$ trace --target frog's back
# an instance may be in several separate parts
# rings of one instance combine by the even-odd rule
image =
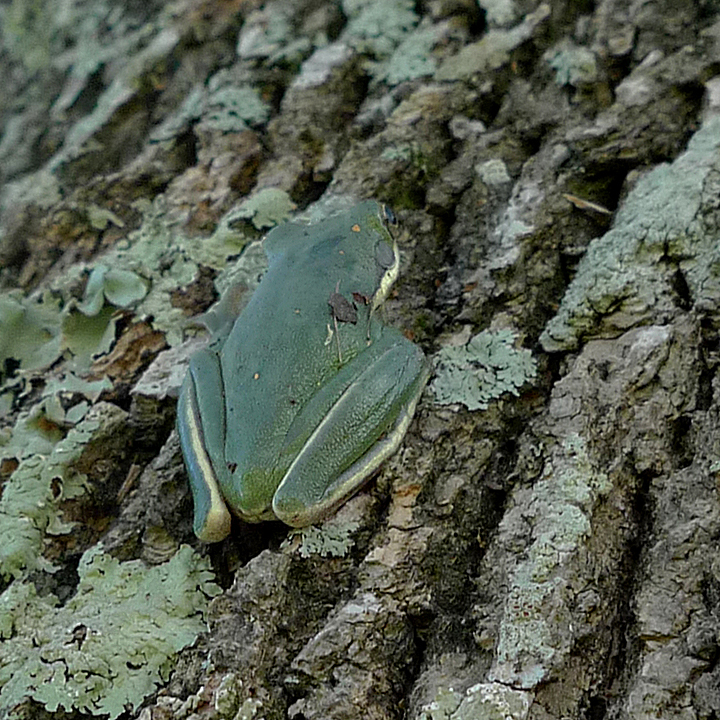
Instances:
[[[358,323],[334,322],[329,300],[335,291],[350,299],[354,297],[371,298],[377,286],[378,271],[374,249],[368,251],[370,239],[354,229],[353,217],[341,216],[318,226],[303,228],[293,239],[286,232],[269,252],[271,262],[269,270],[236,324],[221,352],[224,378],[232,378],[232,387],[225,387],[227,426],[237,429],[226,438],[226,461],[235,468],[235,477],[269,475],[264,481],[271,485],[280,481],[286,468],[278,464],[286,434],[294,418],[314,394],[336,375],[339,369],[367,346],[369,306],[358,303]],[[376,232],[378,242],[383,238]]]

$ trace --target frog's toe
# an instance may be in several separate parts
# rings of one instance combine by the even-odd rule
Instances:
[[[317,517],[318,513],[313,513],[300,498],[289,496],[286,494],[276,494],[273,503],[273,510],[276,517],[286,524],[295,527],[304,527],[312,524],[321,518]]]
[[[212,504],[204,514],[196,509],[194,525],[194,531],[196,535],[201,541],[209,543],[219,542],[229,535],[231,528],[231,517],[227,508],[224,503],[213,505]]]

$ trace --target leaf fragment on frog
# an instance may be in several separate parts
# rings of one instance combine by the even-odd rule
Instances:
[[[354,303],[350,302],[341,294],[337,292],[332,292],[328,300],[334,320],[341,322],[348,322],[353,324],[357,324],[357,309]]]

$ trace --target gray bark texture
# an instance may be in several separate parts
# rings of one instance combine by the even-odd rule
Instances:
[[[150,223],[169,248],[153,256],[152,276],[137,270],[154,294],[163,284],[166,306],[115,302],[112,338],[83,377],[113,381],[98,397],[123,415],[115,436],[83,457],[91,493],[62,505],[72,530],[45,540],[42,553],[62,571],[6,575],[2,589],[23,578],[63,600],[74,595],[78,555],[98,543],[116,559],[159,565],[186,543],[208,558],[222,591],[209,604],[206,633],[175,656],[158,689],[129,704],[127,716],[150,719],[253,718],[306,720],[633,719],[717,720],[720,715],[720,382],[718,378],[720,261],[720,4],[709,0],[602,0],[586,2],[519,0],[254,0],[138,2],[11,0],[0,7],[0,288],[29,298],[83,267],[71,295],[86,302],[89,270],[127,247],[139,247]],[[188,359],[183,326],[218,297],[212,281],[238,258],[253,268],[251,250],[220,248],[218,227],[256,240],[271,224],[247,200],[260,196],[279,215],[270,188],[300,212],[330,198],[375,198],[392,206],[401,224],[402,269],[385,314],[434,360],[436,372],[401,448],[327,526],[316,547],[278,523],[251,526],[236,522],[229,540],[206,547],[191,534],[192,504],[174,430],[175,365]],[[5,381],[12,398],[0,422],[10,427],[75,351],[66,347],[50,369],[28,374],[21,389],[6,358]],[[457,391],[447,399],[440,386],[447,349],[461,349],[479,334],[504,341],[456,371]],[[52,706],[32,692],[14,711],[26,717],[55,717]],[[175,237],[209,255],[181,274]],[[532,356],[532,370],[513,381],[514,359]],[[62,717],[90,717],[63,704]],[[18,463],[0,467],[3,482]]]

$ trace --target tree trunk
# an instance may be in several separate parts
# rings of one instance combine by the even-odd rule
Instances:
[[[715,558],[720,532],[720,407],[716,399],[720,272],[720,14],[713,2],[614,2],[302,0],[104,4],[13,1],[0,10],[0,60],[5,87],[0,105],[0,285],[27,315],[8,346],[9,311],[0,304],[0,412],[16,443],[0,449],[2,480],[24,466],[18,443],[20,413],[36,407],[50,448],[73,433],[72,408],[86,400],[112,420],[112,432],[81,447],[73,466],[85,489],[51,494],[58,516],[31,516],[41,554],[0,563],[5,588],[30,584],[64,604],[76,595],[88,548],[161,569],[184,543],[208,560],[222,593],[206,585],[208,631],[171,653],[155,684],[126,698],[129,716],[144,718],[444,719],[715,718],[720,714],[720,566]],[[424,348],[436,370],[399,452],[317,533],[294,534],[278,522],[252,526],[234,520],[231,538],[208,547],[192,535],[192,505],[173,424],[174,401],[188,356],[203,340],[183,341],[189,318],[206,310],[227,286],[249,294],[263,271],[259,237],[294,211],[316,216],[368,196],[390,205],[400,221],[401,276],[384,310],[386,320]],[[27,717],[52,716],[58,706],[30,684],[15,697],[0,674],[0,715],[16,706]],[[40,307],[57,313],[54,350],[33,335]],[[68,715],[115,713],[100,702],[84,707],[59,699]],[[92,622],[85,618],[68,631],[92,636]],[[70,372],[104,386],[69,386]],[[7,649],[21,631],[0,623]],[[4,493],[4,517],[23,515]]]

